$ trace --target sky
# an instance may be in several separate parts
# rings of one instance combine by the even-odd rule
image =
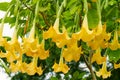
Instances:
[[[13,28],[11,29],[9,25],[10,24],[4,24],[3,36],[10,36],[11,37],[14,29]],[[0,80],[11,80],[11,78],[6,74],[4,69],[1,67],[0,68]],[[0,11],[0,19],[4,17],[5,13],[6,12]],[[0,2],[10,2],[12,0],[0,0]]]

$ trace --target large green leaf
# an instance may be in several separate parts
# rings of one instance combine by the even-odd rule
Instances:
[[[117,62],[120,58],[120,49],[115,50],[107,49],[107,53],[110,60],[111,61]]]
[[[88,22],[89,28],[93,28],[97,27],[99,20],[97,10],[93,9],[89,9],[88,14]]]
[[[0,2],[0,10],[5,11],[7,11],[8,7],[10,3],[6,2],[2,2],[1,4]]]

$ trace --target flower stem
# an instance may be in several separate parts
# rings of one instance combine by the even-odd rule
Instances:
[[[57,18],[60,18],[61,13],[63,9],[64,6],[65,8],[65,5],[66,1],[64,0],[61,4],[61,5],[57,13]]]
[[[35,32],[35,28],[36,20],[38,14],[39,8],[39,0],[36,5],[35,12],[35,16],[33,21],[33,25],[32,28],[30,32],[29,39],[34,39]]]
[[[10,74],[10,70],[2,59],[0,57],[0,63],[1,65],[5,70],[8,74],[9,75]]]
[[[101,0],[97,0],[96,5],[97,3],[97,10],[99,18],[100,21],[101,19],[101,6],[100,8],[101,4]]]

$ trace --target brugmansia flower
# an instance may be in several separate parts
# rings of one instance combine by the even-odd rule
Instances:
[[[30,75],[35,75],[33,74],[38,73],[40,76],[43,72],[43,71],[40,65],[39,68],[37,65],[38,57],[33,57],[33,58],[32,62],[28,64],[24,62],[22,65],[22,70],[21,70],[24,74],[25,72]]]
[[[22,63],[22,61],[20,60],[15,63],[13,62],[10,63],[10,69],[12,72],[16,72],[21,71]]]
[[[75,33],[71,36],[74,38],[78,40],[82,39],[85,43],[86,42],[91,41],[94,37],[94,31],[93,30],[89,30],[88,26],[87,15],[84,16],[86,17],[84,17],[81,30],[77,33]]]
[[[62,33],[59,31],[59,18],[57,18],[54,24],[54,26],[49,28],[49,30],[43,33],[43,38],[45,39],[52,38],[52,41],[55,42],[58,47],[61,48],[66,44],[68,38],[67,33],[68,32],[64,29]]]
[[[44,39],[41,43],[40,45],[38,40],[40,40],[38,38],[34,38],[35,28],[33,27],[30,32],[30,34],[28,38],[24,38],[23,41],[23,46],[24,52],[25,52],[27,56],[36,57],[38,56],[40,59],[46,59],[49,55],[49,51],[45,51],[44,46]]]
[[[100,35],[101,34],[103,30],[101,21],[99,21],[98,26],[94,29],[95,31],[95,35]]]
[[[67,48],[64,48],[63,51],[63,56],[65,59],[65,60],[69,62],[73,60],[77,62],[80,58],[81,54],[82,54],[81,47],[78,47],[77,42],[77,40],[72,38],[69,40],[68,39]]]
[[[8,59],[7,60],[8,62],[12,62],[16,60],[21,56],[22,56],[22,50],[20,44],[17,39],[17,31],[15,28],[13,35],[12,40],[7,42],[7,46],[5,46],[6,52],[7,53],[2,53],[1,52],[0,57],[4,57]]]
[[[117,29],[114,33],[114,37],[112,41],[113,42],[109,44],[109,47],[111,50],[115,50],[119,48],[120,46],[118,39],[118,36]]]
[[[47,51],[49,50],[45,51],[44,46],[44,40],[43,40],[40,45],[39,49],[38,50],[38,55],[39,53],[38,57],[42,60],[47,59],[45,58],[49,57],[49,51]]]
[[[95,37],[93,38],[95,39],[90,40],[92,41],[87,42],[87,45],[91,47],[93,51],[94,50],[95,50],[99,48],[100,47],[104,48],[108,47],[108,41],[110,38],[111,34],[110,33],[106,33],[106,24],[105,24],[101,27],[104,27],[100,30],[97,30],[96,33]],[[99,29],[98,27],[97,29]]]
[[[107,78],[111,76],[111,72],[109,71],[108,73],[107,69],[106,62],[103,62],[102,69],[101,69],[97,72],[96,73],[96,74],[99,78],[101,75],[103,79]]]
[[[115,64],[114,62],[114,69],[116,69],[120,68],[120,64]]]
[[[68,72],[69,68],[63,61],[63,57],[61,53],[59,64],[58,64],[55,62],[52,68],[54,69],[54,72],[63,72],[64,74]]]
[[[101,64],[106,61],[106,57],[102,57],[101,54],[100,48],[99,47],[93,55],[91,61],[92,63],[96,61],[97,64]]]

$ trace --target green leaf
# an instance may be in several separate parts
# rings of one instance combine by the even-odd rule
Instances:
[[[77,0],[70,0],[68,3],[67,8],[71,7]]]
[[[51,77],[51,79],[49,80],[57,80],[59,79],[55,77]]]
[[[10,3],[6,2],[2,2],[1,4],[0,2],[0,10],[5,11],[7,11],[8,7]]]
[[[89,9],[88,14],[88,22],[89,28],[93,28],[97,27],[99,20],[97,12],[97,10],[93,9]]]
[[[73,14],[77,11],[78,7],[78,6],[75,5],[70,8],[70,13]]]
[[[120,49],[115,50],[107,49],[106,53],[107,53],[110,60],[111,61],[117,62],[120,58]]]
[[[73,73],[73,77],[72,80],[73,80],[76,79],[74,80],[78,79],[79,73],[80,72],[76,71]]]
[[[84,78],[83,77],[86,73],[87,72],[83,72],[79,74],[78,79]]]
[[[41,12],[43,12],[50,9],[50,5],[51,7],[50,3],[45,7],[40,7],[39,10]]]

